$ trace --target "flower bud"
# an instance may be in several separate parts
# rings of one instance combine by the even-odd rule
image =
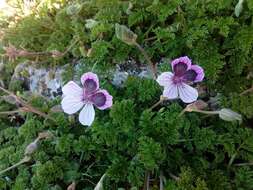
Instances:
[[[187,106],[185,110],[185,111],[190,112],[194,111],[195,110],[202,110],[208,106],[209,105],[205,102],[201,100],[198,100],[188,105]]]
[[[98,23],[99,22],[93,19],[87,19],[86,22],[85,26],[87,29],[91,29],[97,25]]]
[[[107,174],[104,174],[99,181],[95,187],[94,190],[103,190],[103,182],[106,175]]]
[[[242,12],[243,8],[243,4],[244,0],[239,0],[235,7],[235,10],[234,10],[236,17],[239,17],[241,12]]]
[[[32,154],[37,150],[38,146],[36,141],[31,143],[26,147],[25,151],[25,155],[31,155]]]
[[[10,104],[17,104],[16,98],[10,95],[5,95],[7,96],[3,96],[0,98]]]
[[[80,11],[82,7],[80,4],[73,4],[69,6],[68,6],[66,10],[66,13],[71,16],[72,15],[78,14]]]
[[[134,45],[136,43],[137,35],[128,28],[126,26],[117,24],[115,26],[115,31],[117,38],[129,45]]]
[[[73,182],[68,186],[67,190],[75,190],[76,188],[76,184],[77,183]]]
[[[47,131],[45,132],[43,132],[39,133],[38,137],[39,141],[41,139],[47,139],[53,137],[53,134]]]
[[[219,117],[224,120],[227,121],[233,121],[238,120],[240,124],[242,121],[242,116],[239,114],[229,109],[225,108],[224,108],[220,110],[219,113]]]

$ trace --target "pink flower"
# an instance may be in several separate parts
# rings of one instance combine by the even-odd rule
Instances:
[[[169,99],[175,99],[179,97],[182,101],[186,103],[190,103],[196,101],[198,97],[198,91],[194,88],[187,84],[189,84],[195,82],[199,82],[203,80],[204,76],[204,72],[202,68],[200,66],[196,65],[192,65],[191,60],[186,56],[175,59],[171,63],[172,69],[174,73],[170,72],[165,72],[158,76],[157,81],[160,85],[164,87],[163,96]]]
[[[83,88],[79,87],[75,82],[71,81],[66,84],[62,89],[63,93],[63,98],[61,104],[64,112],[68,114],[73,114],[77,112],[82,108],[82,109],[79,115],[79,120],[82,125],[85,125],[90,126],[94,120],[95,116],[94,104],[98,109],[103,110],[109,108],[112,106],[112,101],[113,97],[105,90],[101,89],[99,89],[99,81],[97,75],[91,72],[87,73],[83,74],[81,78],[81,82],[83,86]]]

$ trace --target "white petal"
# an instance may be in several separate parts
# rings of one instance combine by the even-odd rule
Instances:
[[[86,104],[82,110],[79,115],[79,120],[82,125],[90,126],[93,122],[95,117],[95,112],[94,108],[92,104]]]
[[[170,72],[165,72],[160,75],[158,77],[156,81],[158,82],[160,86],[169,86],[172,82],[172,78],[174,74]]]
[[[164,89],[163,94],[163,96],[168,98],[169,99],[176,99],[178,96],[178,89],[176,85],[172,84],[170,86],[166,86]]]
[[[65,85],[63,86],[62,91],[64,96],[83,96],[83,89],[76,84],[75,82],[71,81],[69,82]]]
[[[82,100],[80,98],[73,96],[65,96],[62,100],[61,105],[64,112],[68,114],[72,114],[77,112],[78,111],[82,108],[84,104]]]
[[[184,83],[183,84],[178,86],[179,96],[182,101],[186,103],[190,103],[196,101],[198,97],[198,91],[194,88]]]

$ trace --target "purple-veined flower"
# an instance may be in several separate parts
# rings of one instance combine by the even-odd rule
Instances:
[[[81,81],[83,88],[82,88],[74,82],[72,81],[68,82],[62,89],[63,94],[63,98],[61,104],[64,112],[68,114],[73,114],[77,112],[81,109],[82,109],[80,113],[79,114],[79,120],[81,124],[85,125],[90,126],[94,120],[95,116],[94,104],[98,109],[103,110],[109,108],[112,106],[112,101],[113,97],[105,90],[99,88],[99,80],[96,74],[92,73],[93,72],[89,72],[84,74],[83,74],[81,78]]]
[[[182,101],[186,103],[190,103],[196,101],[198,97],[198,91],[194,88],[189,85],[189,84],[202,81],[204,77],[204,71],[200,66],[196,65],[192,65],[191,60],[186,56],[175,59],[171,63],[173,73],[171,72],[165,72],[158,76],[157,81],[160,85],[164,87],[163,96],[169,99],[175,99],[179,97]]]

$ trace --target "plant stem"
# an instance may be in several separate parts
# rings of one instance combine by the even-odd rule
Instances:
[[[26,156],[22,159],[22,160],[15,164],[1,171],[0,170],[0,175],[1,175],[6,172],[11,170],[19,166],[20,165],[22,165],[24,163],[29,162],[31,158]]]
[[[156,107],[161,104],[164,100],[161,100],[160,98],[160,100],[150,107],[150,110],[154,109]]]
[[[6,115],[4,114],[9,115],[10,115],[14,114],[19,113],[22,111],[20,110],[17,110],[13,111],[6,111],[0,112],[0,115]]]
[[[246,90],[241,93],[240,92],[240,96],[244,95],[250,92],[253,92],[253,84],[252,87]]]
[[[16,102],[20,103],[23,107],[20,108],[20,111],[29,112],[31,112],[41,116],[47,119],[49,119],[55,122],[54,118],[53,118],[42,112],[38,110],[32,106],[30,105],[19,97],[13,93],[4,88],[3,89],[0,85],[0,90],[4,91],[6,93],[11,96],[15,98]]]
[[[219,114],[219,111],[211,111],[197,110],[193,110],[193,112],[196,112],[210,115],[214,115]]]
[[[229,161],[228,166],[228,170],[230,168],[234,161],[237,155],[241,148],[244,144],[244,141],[236,150],[236,151],[232,156]]]
[[[163,177],[164,179],[163,173],[164,172],[160,171],[160,177],[159,175],[160,181],[160,185],[158,186],[160,186],[159,190],[164,190],[163,183]]]
[[[181,179],[179,177],[174,175],[175,174],[169,173],[169,176],[176,181],[179,181]]]
[[[180,139],[176,141],[177,143],[182,142],[187,142],[194,141],[194,139]]]
[[[153,109],[165,101],[167,98],[166,98],[162,96],[160,96],[160,100],[153,105],[148,109],[152,110]]]
[[[219,111],[208,111],[195,109],[188,112],[196,112],[205,114],[210,115],[214,115],[219,114]],[[186,111],[187,113],[187,106],[186,108],[182,110],[180,114],[177,116],[181,117]]]
[[[143,190],[149,190],[149,185],[150,177],[150,173],[151,172],[147,171],[145,173],[145,178]]]
[[[155,65],[151,60],[146,52],[140,45],[140,43],[139,45],[136,41],[134,44],[140,51],[141,52],[148,63],[152,72],[154,80],[155,78],[156,80],[157,74],[156,67]]]
[[[80,40],[78,39],[77,39],[71,44],[70,44],[68,48],[65,48],[67,49],[63,52],[63,56],[69,51],[70,51],[75,44]]]
[[[253,164],[253,162],[248,162],[250,163],[242,163],[234,164],[234,166],[252,166]]]
[[[186,111],[186,109],[183,109],[178,116],[179,117],[181,117]]]
[[[93,66],[91,70],[91,72],[93,72],[98,62],[97,60],[93,65]]]
[[[208,111],[195,109],[188,112],[196,112],[205,114],[210,115],[215,115],[219,114],[219,111]],[[179,115],[179,117],[182,116],[187,110],[185,109],[187,108],[183,109]]]
[[[157,38],[158,37],[155,36],[151,37],[144,39],[144,41],[151,41],[157,39]]]
[[[237,151],[236,153],[234,153],[229,161],[228,166],[228,168],[230,168],[233,162],[237,155]]]

